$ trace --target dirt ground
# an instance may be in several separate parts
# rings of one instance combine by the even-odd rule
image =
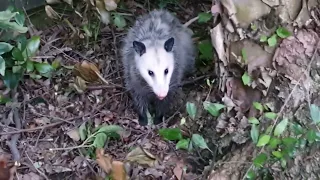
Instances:
[[[86,38],[84,29],[79,28],[84,20],[59,6],[55,9],[63,12],[76,31],[72,30],[66,21],[59,21],[48,18],[43,7],[28,13],[28,20],[31,35],[40,35],[41,43],[37,58],[51,63],[58,59],[64,67],[58,70],[52,78],[40,79],[24,78],[17,91],[18,104],[0,105],[0,154],[7,157],[12,164],[12,151],[10,143],[15,134],[19,134],[17,145],[21,165],[16,167],[14,179],[26,180],[49,179],[105,179],[107,172],[96,159],[99,153],[87,147],[80,147],[81,143],[78,130],[86,121],[86,126],[95,127],[102,125],[118,125],[126,130],[126,134],[119,139],[109,139],[103,148],[102,159],[113,160],[125,167],[126,173],[130,179],[183,179],[187,180],[198,179],[242,179],[250,167],[254,158],[260,151],[252,142],[250,135],[250,125],[247,117],[253,117],[259,114],[252,106],[253,101],[267,104],[270,109],[289,118],[291,122],[310,128],[309,103],[320,105],[319,90],[320,78],[320,62],[318,52],[319,32],[319,4],[316,0],[307,11],[311,14],[312,23],[300,27],[289,23],[288,28],[294,35],[286,39],[280,39],[276,47],[270,47],[258,41],[262,33],[271,36],[278,26],[285,24],[279,18],[282,14],[248,1],[263,13],[252,17],[253,12],[235,17],[231,23],[229,19],[232,10],[226,1],[222,1],[221,7],[213,6],[211,1],[188,0],[166,5],[168,9],[176,14],[183,24],[188,22],[202,12],[221,13],[220,18],[214,18],[204,25],[193,21],[189,27],[195,34],[195,43],[205,40],[212,43],[214,47],[212,61],[205,63],[197,63],[197,73],[184,80],[183,92],[163,126],[181,128],[184,135],[190,137],[194,132],[202,135],[211,151],[205,149],[188,152],[184,150],[177,150],[174,142],[165,140],[158,134],[158,129],[140,126],[130,98],[123,85],[123,71],[119,55],[120,44],[128,28],[134,21],[136,16],[147,13],[149,9],[158,7],[157,2],[147,1],[126,1],[130,9],[119,9],[125,13],[130,14],[127,19],[128,26],[123,29],[114,26],[100,24],[96,40]],[[319,152],[318,144],[297,150],[294,158],[287,162],[287,167],[284,171],[279,163],[270,163],[259,179],[319,179]],[[83,93],[75,89],[75,74],[68,67],[84,61],[98,65],[97,66],[104,79],[108,81],[107,85],[99,82],[88,84]],[[214,117],[203,108],[203,101],[225,104],[227,106],[218,117]],[[187,117],[186,102],[193,102],[197,108],[197,115],[195,119],[187,118],[185,126],[180,126],[181,119]],[[137,163],[124,163],[135,146],[146,152],[135,156]],[[246,70],[253,78],[254,85],[244,86],[241,77]],[[247,63],[245,67],[238,64],[243,48],[246,48]],[[251,22],[257,22],[258,31],[247,28]],[[21,127],[15,126],[14,116],[19,116],[21,120]],[[0,78],[0,93],[6,92]],[[261,121],[262,125],[267,129],[269,121]],[[234,22],[238,22],[239,28],[230,28]],[[89,25],[97,26],[96,22],[90,20]],[[183,166],[187,169],[185,174],[181,174]],[[207,86],[209,81],[214,80],[211,86]],[[14,105],[20,110],[12,111]],[[112,165],[115,170],[122,169]]]

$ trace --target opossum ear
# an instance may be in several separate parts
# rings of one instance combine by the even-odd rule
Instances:
[[[165,42],[164,47],[167,52],[173,51],[172,50],[174,43],[174,38],[172,37],[170,38]]]
[[[133,46],[136,52],[141,56],[146,52],[146,48],[144,44],[142,42],[134,41],[133,42]]]

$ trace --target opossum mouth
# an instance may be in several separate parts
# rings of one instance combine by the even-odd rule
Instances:
[[[166,97],[161,97],[157,96],[157,98],[160,100],[162,100]]]

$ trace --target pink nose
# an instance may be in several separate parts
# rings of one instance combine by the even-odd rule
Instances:
[[[168,95],[165,93],[161,93],[157,95],[158,99],[162,100]]]

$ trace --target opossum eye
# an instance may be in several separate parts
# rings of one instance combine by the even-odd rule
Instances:
[[[154,75],[153,71],[150,71],[149,69],[148,73],[151,77],[152,76]]]
[[[164,69],[166,70],[164,72],[166,76],[168,73],[168,69]]]

